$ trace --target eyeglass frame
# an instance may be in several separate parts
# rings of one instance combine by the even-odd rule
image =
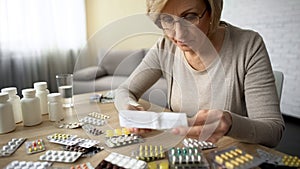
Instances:
[[[172,16],[173,20],[172,27],[171,29],[167,28],[163,28],[162,24],[162,20],[161,19],[157,19],[155,22],[156,25],[161,29],[165,31],[174,31],[175,27],[176,26],[174,26],[176,22],[181,23],[186,23],[184,22],[191,23],[188,25],[182,25],[185,26],[191,26],[189,25],[191,24],[195,24],[193,25],[199,24],[200,19],[202,19],[207,11],[208,10],[207,6],[204,11],[200,14],[199,15],[195,15],[197,18],[197,22],[195,22],[193,23],[185,19],[186,16],[181,17],[180,16],[178,20],[175,20]],[[156,17],[158,18],[161,16]]]

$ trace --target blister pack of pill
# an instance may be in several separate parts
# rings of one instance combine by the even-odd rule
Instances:
[[[88,148],[81,147],[77,145],[66,145],[62,146],[62,149],[66,151],[69,151],[80,152],[84,154],[85,153],[88,151]]]
[[[217,166],[221,167],[225,167],[229,169],[235,169],[239,168],[244,169],[248,169],[256,167],[263,163],[265,161],[262,159],[247,153],[244,151],[234,146],[232,147],[230,147],[224,150],[213,152],[211,155],[213,162],[218,165]]]
[[[71,163],[75,162],[82,154],[81,152],[68,151],[64,151],[48,150],[45,154],[40,156],[39,159],[39,160],[46,161],[56,162]]]
[[[0,157],[10,156],[25,142],[26,138],[14,138],[10,140],[7,144],[3,145],[3,146],[0,151]]]
[[[192,168],[207,169],[209,168],[209,164],[204,155],[202,154],[201,149],[197,148],[185,147],[182,148],[178,147],[174,147],[168,150],[168,157],[171,168]]]
[[[76,138],[75,141],[78,141],[77,145],[81,147],[88,148],[92,147],[100,143],[98,140],[94,140],[82,138]]]
[[[75,139],[77,138],[77,135],[72,135],[66,134],[57,133],[47,136],[47,140],[48,138],[49,142],[63,145],[75,145],[79,143],[79,140]]]
[[[154,145],[156,146],[150,145],[139,145],[139,146],[138,150],[132,152],[132,155],[137,159],[142,160],[147,162],[161,159],[165,158],[165,152],[163,148],[163,146],[159,145],[161,146]]]
[[[132,158],[131,157],[116,153],[112,153],[108,156],[97,165],[96,169],[111,168],[119,168],[141,169],[145,169],[147,168],[147,164],[145,161],[139,160]]]
[[[156,162],[148,162],[148,169],[169,169],[169,162],[165,160],[164,161]]]
[[[110,137],[106,138],[105,144],[109,147],[112,148],[123,146],[144,142],[144,140],[141,136],[134,134],[130,134],[126,135],[123,135]]]
[[[80,164],[73,166],[70,167],[70,169],[94,169],[94,167],[90,164],[92,163],[88,162],[86,163]]]
[[[95,136],[98,136],[104,133],[101,129],[99,129],[92,125],[88,124],[84,125],[82,127],[86,132]]]
[[[105,147],[95,146],[88,148],[86,148],[75,145],[71,146],[65,146],[61,147],[64,149],[62,150],[69,151],[81,152],[82,153],[82,157],[87,157],[92,156],[105,149],[103,148]]]
[[[275,164],[273,165],[284,166],[291,167],[300,168],[300,161],[299,157],[295,156],[285,155],[283,156],[272,154],[261,149],[257,149],[257,152],[261,159],[265,160],[266,163]]]
[[[25,169],[44,169],[48,168],[53,164],[50,162],[41,162],[25,161],[19,161],[15,160],[17,161],[13,161],[8,164],[4,169],[18,169],[16,168]]]
[[[40,152],[47,150],[46,149],[44,142],[42,139],[36,139],[38,140],[30,141],[25,142],[26,153],[28,154],[32,154]]]
[[[111,117],[107,115],[106,115],[96,112],[92,112],[88,114],[88,116],[98,119],[102,119],[103,120],[108,119]]]
[[[90,124],[98,126],[102,126],[106,124],[106,120],[94,118],[95,117],[86,116],[78,121],[81,121],[79,122],[86,124]]]
[[[119,136],[132,134],[131,133],[127,128],[116,128],[118,129],[110,130],[106,130],[106,136],[104,136],[108,138],[110,137]]]
[[[213,143],[206,141],[200,141],[196,139],[189,138],[185,138],[182,142],[183,143],[185,147],[190,147],[192,148],[197,147],[201,149],[201,150],[212,149],[217,147],[218,146]]]
[[[83,126],[83,123],[79,122],[71,122],[67,123],[59,122],[54,125],[57,125],[55,126],[59,128],[74,129],[79,128]]]

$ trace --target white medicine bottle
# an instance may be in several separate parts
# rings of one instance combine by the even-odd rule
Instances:
[[[0,134],[7,133],[14,130],[16,126],[14,119],[12,106],[11,103],[8,102],[9,97],[8,93],[0,93]]]
[[[17,88],[15,87],[7,87],[9,88],[5,88],[1,89],[1,92],[4,93],[8,93],[9,97],[8,102],[10,102],[12,105],[14,117],[15,123],[19,123],[22,122],[22,114],[20,98],[17,94]]]
[[[58,122],[64,119],[64,112],[62,102],[62,98],[60,93],[50,93],[52,94],[48,94],[48,108],[49,116],[49,120],[52,121]]]
[[[23,89],[22,92],[23,97],[21,100],[21,104],[23,121],[23,125],[26,126],[33,126],[41,123],[42,121],[41,108],[40,104],[40,100],[37,96],[36,98],[36,90],[34,89]]]
[[[49,90],[47,88],[47,82],[37,82],[35,83],[34,84],[34,88],[36,91],[36,98],[37,96],[40,100],[41,110],[42,115],[44,114],[48,114],[48,108],[47,104],[48,102],[47,95],[49,94]]]

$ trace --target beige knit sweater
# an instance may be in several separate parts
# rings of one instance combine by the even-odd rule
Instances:
[[[224,22],[226,26],[225,36],[222,48],[219,54],[224,70],[226,82],[226,95],[224,101],[224,109],[230,112],[232,116],[232,126],[227,135],[245,142],[252,143],[257,143],[271,147],[277,146],[281,138],[284,128],[284,122],[280,110],[278,97],[276,91],[275,82],[268,54],[262,38],[259,34],[253,31],[241,29]],[[158,41],[148,53],[138,67],[124,83],[117,89],[115,105],[119,110],[123,109],[129,100],[136,101],[140,98],[142,94],[162,76],[167,79],[168,89],[168,98],[169,108],[176,106],[171,103],[173,81],[174,63],[174,58],[177,54],[178,48],[165,37]],[[186,81],[193,81],[184,76],[179,80]],[[182,86],[183,90],[190,90]]]

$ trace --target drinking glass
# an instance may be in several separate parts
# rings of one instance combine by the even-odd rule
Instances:
[[[59,93],[61,94],[62,99],[63,107],[68,108],[73,107],[73,75],[71,74],[58,74],[60,75],[56,75],[56,79]]]

